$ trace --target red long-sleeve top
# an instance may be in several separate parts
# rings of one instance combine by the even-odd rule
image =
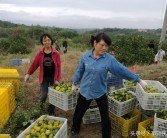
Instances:
[[[37,53],[30,67],[27,72],[27,74],[29,74],[30,75],[34,73],[38,67],[40,67],[39,78],[39,83],[41,84],[43,81],[44,69],[43,65],[44,59],[44,48],[41,48]],[[52,59],[54,63],[55,67],[54,82],[56,81],[60,82],[61,76],[61,63],[60,56],[59,52],[52,47]]]

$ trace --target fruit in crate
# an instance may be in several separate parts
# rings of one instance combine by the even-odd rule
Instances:
[[[118,90],[112,93],[109,93],[109,96],[116,100],[120,102],[123,102],[128,100],[134,98],[134,95],[131,94],[130,91],[126,90],[122,91]]]
[[[56,85],[52,87],[54,89],[60,92],[69,93],[71,93],[72,89],[72,85],[67,83],[61,83],[58,85]]]
[[[160,109],[155,112],[157,115],[156,114],[157,117],[162,119],[167,120],[167,111],[162,109]]]
[[[154,128],[154,126],[152,125],[148,125],[147,124],[146,129],[149,133],[152,133]]]
[[[160,91],[160,90],[154,87],[149,88],[143,89],[146,91],[144,92],[151,93],[164,93],[164,91]]]
[[[135,82],[130,81],[126,81],[124,82],[125,86],[136,86],[137,83]]]
[[[40,118],[34,125],[34,126],[25,133],[25,137],[28,138],[34,137],[39,138],[50,138],[54,137],[60,128],[61,128],[62,124],[60,121],[56,120],[51,120],[47,119],[46,115],[44,118]]]
[[[132,118],[133,116],[129,113],[126,114],[121,117],[124,118],[126,120],[128,120]]]

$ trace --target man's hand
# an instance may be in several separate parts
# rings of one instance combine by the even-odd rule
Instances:
[[[138,83],[143,87],[143,89],[149,88],[148,87],[148,85],[146,81],[142,80]]]
[[[26,74],[24,78],[24,80],[26,83],[29,79],[30,75],[28,74]]]

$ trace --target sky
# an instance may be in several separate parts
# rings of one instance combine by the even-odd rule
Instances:
[[[155,29],[162,28],[164,18],[166,9],[167,0],[0,0],[0,20],[4,21],[8,21],[13,23],[29,25],[36,25],[56,27],[64,28],[79,29],[89,28],[93,29],[98,28],[118,28],[151,29]]]

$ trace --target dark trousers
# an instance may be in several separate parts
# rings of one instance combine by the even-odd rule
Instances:
[[[108,109],[108,100],[106,94],[104,94],[104,95],[97,99],[95,99],[97,103],[97,105],[99,108],[100,113],[101,117],[102,131],[102,138],[111,138],[111,123],[109,118]],[[90,100],[86,100],[86,98],[79,94],[78,101],[77,99],[77,104],[75,110],[75,112],[73,118],[73,122],[72,131],[76,132],[74,133],[79,133],[80,129],[80,125],[81,125],[82,118],[84,115],[86,111],[89,107],[90,103],[91,103],[92,99]]]
[[[48,92],[48,87],[53,85],[54,83],[54,79],[52,78],[44,78],[42,84],[40,84],[40,102],[43,104],[46,100]],[[48,111],[49,113],[53,113],[55,109],[55,106],[51,104],[49,104],[48,107]]]

